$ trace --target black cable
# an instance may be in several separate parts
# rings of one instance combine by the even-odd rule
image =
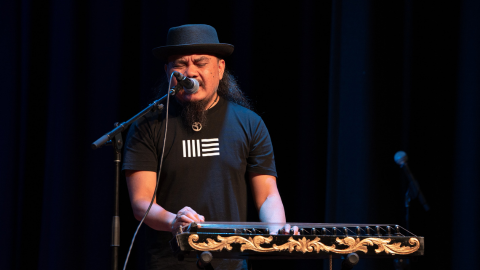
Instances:
[[[161,169],[162,169],[164,153],[167,134],[168,126],[168,121],[169,103],[171,84],[173,76],[173,72],[170,77],[169,84],[169,86],[167,90],[167,101],[165,126],[164,139],[162,149],[161,157],[159,161],[159,169],[157,175],[157,179],[155,189],[153,194],[152,199],[146,212],[136,229],[129,248],[123,269],[123,270],[127,269],[126,268],[133,244],[135,240],[140,227],[141,227],[151,208],[155,199],[157,191],[160,178]]]

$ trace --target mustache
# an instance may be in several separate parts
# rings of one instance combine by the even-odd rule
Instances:
[[[193,93],[187,92],[185,91],[184,87],[178,84],[174,87],[174,89],[175,93],[182,94],[190,95]],[[202,87],[202,85],[199,85],[199,87]],[[198,91],[199,90],[195,91],[198,92]]]
[[[174,87],[174,89],[178,91],[183,90],[183,86],[181,86],[177,81],[177,83]],[[199,87],[204,87],[204,82],[202,80],[195,78],[190,78],[195,80],[198,81],[199,85]]]

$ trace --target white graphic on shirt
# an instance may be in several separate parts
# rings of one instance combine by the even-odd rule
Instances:
[[[203,128],[202,127],[201,123],[197,122],[196,122],[192,124],[192,128],[193,130],[198,132],[199,131]]]
[[[183,157],[195,157],[216,156],[220,155],[219,148],[219,138],[210,138],[212,139],[190,140],[182,140],[183,152]]]

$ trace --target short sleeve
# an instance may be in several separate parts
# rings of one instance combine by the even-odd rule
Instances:
[[[251,127],[252,133],[250,144],[250,151],[249,156],[247,162],[247,171],[255,173],[262,174],[271,175],[277,177],[274,156],[273,147],[271,141],[270,136],[266,127],[263,121],[260,119]]]
[[[157,120],[147,116],[141,118],[132,124],[127,135],[124,152],[124,160],[122,170],[157,171],[157,144],[156,142],[157,138],[156,134],[159,132],[154,128],[159,125]]]

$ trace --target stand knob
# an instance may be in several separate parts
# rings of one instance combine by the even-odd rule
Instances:
[[[351,254],[348,254],[344,260],[343,259],[341,270],[348,270],[353,269],[354,266],[359,262],[359,258],[358,254],[354,253],[349,253]]]
[[[213,256],[210,252],[206,251],[205,251],[201,253],[197,262],[197,267],[200,269],[213,269],[210,264],[211,260],[212,262]]]

